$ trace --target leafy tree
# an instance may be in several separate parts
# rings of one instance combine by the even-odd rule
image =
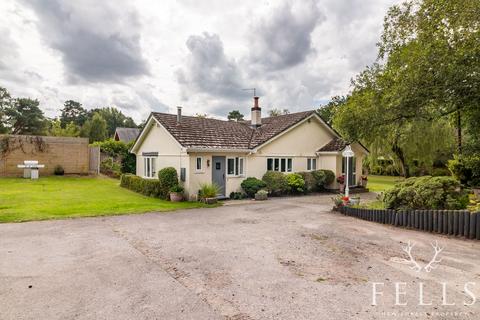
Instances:
[[[452,153],[452,121],[457,126],[458,150],[462,150],[461,129],[469,123],[461,120],[479,112],[478,103],[480,96],[478,76],[480,72],[480,47],[478,43],[480,28],[478,17],[480,13],[480,2],[463,0],[411,0],[400,5],[391,7],[385,19],[384,28],[379,46],[379,60],[361,73],[353,82],[353,90],[346,103],[334,116],[334,126],[350,139],[360,139],[369,144],[372,151],[392,156],[399,163],[404,175],[408,176],[412,165],[420,163],[431,165],[435,153]]]
[[[68,123],[65,127],[66,128],[62,128],[61,124],[61,120],[53,120],[50,124],[49,135],[53,136],[74,137],[78,137],[80,134],[80,130],[78,126],[73,122]]]
[[[135,123],[132,118],[125,116],[121,111],[114,107],[105,107],[107,108],[93,109],[90,112],[90,117],[93,118],[94,114],[97,113],[106,121],[106,125],[107,131],[106,133],[108,137],[113,136],[117,127],[138,127]]]
[[[241,111],[237,110],[233,110],[231,111],[230,111],[227,117],[229,121],[230,120],[240,121],[244,120],[244,115],[239,112]]]
[[[276,116],[289,114],[290,113],[288,109],[282,109],[274,108],[270,110],[269,109],[268,113],[270,117]]]
[[[44,135],[47,123],[43,113],[39,107],[39,101],[26,98],[18,98],[14,100],[12,105],[5,110],[5,116],[6,122],[10,128],[10,132],[13,134],[36,135]]]
[[[65,128],[68,124],[73,122],[76,125],[80,127],[84,124],[87,119],[87,110],[83,108],[80,103],[72,100],[68,100],[64,102],[64,107],[61,111],[60,121],[62,126],[60,127]]]
[[[0,134],[8,132],[6,112],[6,110],[10,108],[12,104],[12,98],[6,88],[0,87]]]
[[[346,103],[347,97],[343,96],[334,96],[326,105],[322,106],[317,110],[323,120],[330,125],[332,124],[333,118],[336,113],[340,107],[344,105]]]
[[[95,113],[92,118],[86,121],[81,131],[81,135],[89,138],[90,144],[98,141],[104,141],[107,136],[107,124],[105,120],[99,113]]]

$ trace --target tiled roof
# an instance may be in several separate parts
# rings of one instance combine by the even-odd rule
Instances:
[[[316,111],[307,111],[265,118],[262,118],[262,125],[258,128],[252,128],[247,120],[239,122],[197,117],[186,116],[182,116],[180,123],[177,123],[177,116],[172,114],[158,113],[152,113],[153,117],[164,126],[181,145],[185,147],[206,148],[233,149],[251,149],[260,145],[294,125],[312,114]]]
[[[139,134],[140,133],[140,129],[136,128],[131,128],[117,127],[115,133],[118,137],[120,141],[125,142],[127,143],[135,140]]]
[[[333,139],[328,143],[317,151],[321,152],[324,152],[341,151],[347,146],[347,142],[340,138],[337,137]]]

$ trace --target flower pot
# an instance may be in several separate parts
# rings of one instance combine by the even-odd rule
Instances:
[[[203,200],[205,204],[213,204],[217,203],[217,198],[204,198]]]
[[[183,200],[183,194],[181,193],[174,192],[170,192],[170,201],[173,202],[179,202]]]
[[[359,205],[360,203],[360,197],[351,197],[350,200],[349,199],[351,205]]]

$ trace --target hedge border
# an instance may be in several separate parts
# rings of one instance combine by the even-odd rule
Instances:
[[[344,215],[358,218],[369,221],[428,232],[471,239],[480,240],[480,212],[471,212],[467,210],[407,210],[375,209],[353,208],[347,206],[339,207],[339,212]]]

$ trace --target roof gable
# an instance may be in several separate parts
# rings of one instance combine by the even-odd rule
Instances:
[[[117,127],[115,131],[115,135],[120,141],[128,143],[129,142],[136,140],[136,139],[140,132],[140,129],[136,128]]]

